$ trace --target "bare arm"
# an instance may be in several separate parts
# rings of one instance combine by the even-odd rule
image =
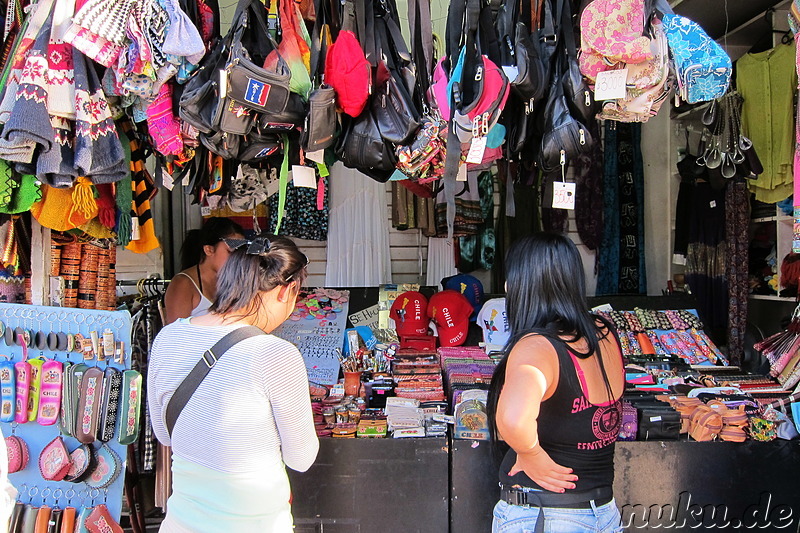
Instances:
[[[167,324],[171,323],[180,318],[189,317],[197,303],[195,299],[199,302],[199,295],[191,280],[183,275],[175,275],[170,283],[165,294],[164,300]]]
[[[498,429],[504,440],[517,454],[517,462],[509,473],[513,476],[522,470],[534,481],[544,489],[556,492],[574,488],[577,477],[572,473],[572,469],[556,464],[539,444],[537,419],[540,411],[541,402],[552,395],[558,380],[558,359],[555,350],[547,340],[539,336],[533,336],[522,339],[509,354],[505,383],[499,398],[496,417]]]

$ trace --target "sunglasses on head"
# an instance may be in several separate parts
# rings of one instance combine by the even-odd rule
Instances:
[[[223,239],[228,248],[232,252],[244,246],[247,246],[245,253],[249,255],[256,255],[265,256],[270,250],[272,244],[270,240],[264,237],[257,237],[252,240],[242,239]],[[286,283],[291,282],[297,274],[307,267],[310,261],[306,255],[301,252],[304,262],[302,265],[285,278]]]

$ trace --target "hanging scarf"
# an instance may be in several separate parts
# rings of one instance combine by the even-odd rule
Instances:
[[[643,207],[644,203],[644,187],[643,164],[640,144],[641,136],[641,124],[618,123],[607,120],[605,142],[603,236],[598,262],[599,270],[596,294],[643,294],[647,292],[645,272]]]
[[[746,183],[742,181],[733,181],[728,183],[725,202],[726,206],[726,273],[728,289],[728,351],[729,361],[734,365],[740,364],[744,354],[744,336],[747,323],[747,309],[749,290],[749,276],[748,272],[749,254],[750,201]]]

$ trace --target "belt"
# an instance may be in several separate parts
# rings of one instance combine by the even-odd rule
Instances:
[[[611,487],[598,488],[589,491],[557,493],[538,491],[527,491],[523,489],[510,487],[501,483],[501,500],[513,505],[519,505],[531,507],[538,507],[540,510],[535,523],[534,533],[544,533],[545,517],[544,508],[562,508],[585,509],[592,508],[592,501],[595,506],[601,506],[613,501],[613,492]]]
[[[501,500],[513,505],[538,507],[585,509],[592,508],[592,500],[596,506],[605,505],[613,499],[613,493],[611,487],[604,487],[582,492],[574,492],[556,493],[540,491],[530,491],[501,484]]]

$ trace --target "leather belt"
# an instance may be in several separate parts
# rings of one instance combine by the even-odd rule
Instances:
[[[591,501],[598,507],[609,503],[613,498],[613,493],[610,487],[597,488],[589,491],[557,493],[541,491],[533,491],[501,485],[501,499],[509,504],[536,507],[567,508],[587,509],[592,507]]]
[[[592,507],[592,502],[598,507],[609,503],[613,498],[613,492],[611,487],[598,488],[589,491],[556,493],[541,491],[527,491],[521,488],[515,488],[500,484],[501,490],[501,500],[513,505],[519,505],[539,508],[539,513],[537,517],[533,533],[544,533],[545,519],[545,508],[569,508],[586,509]]]

